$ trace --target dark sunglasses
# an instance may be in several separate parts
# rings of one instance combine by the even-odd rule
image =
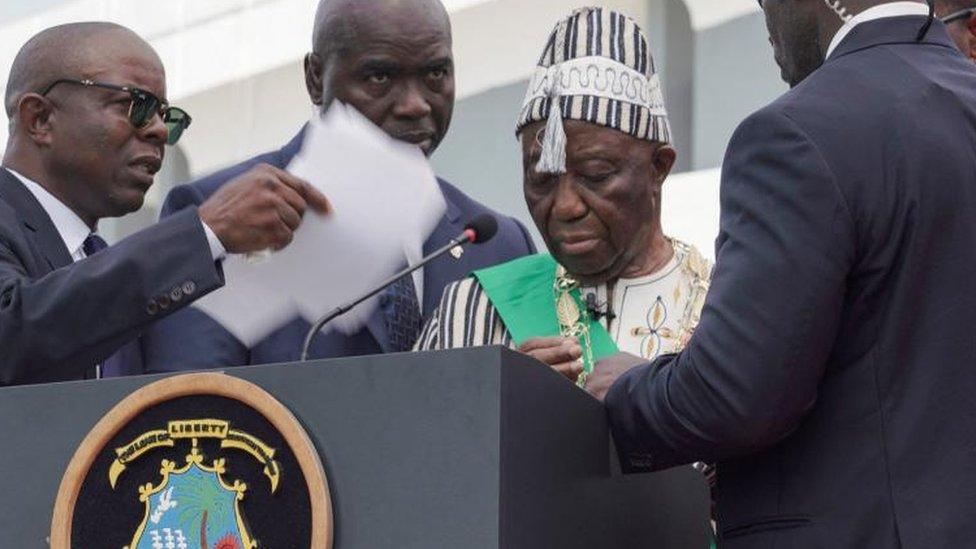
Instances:
[[[168,131],[167,140],[167,145],[175,145],[185,130],[190,126],[192,119],[185,111],[179,108],[170,106],[148,91],[137,88],[96,82],[89,80],[59,79],[47,86],[40,94],[45,97],[55,86],[62,83],[107,89],[129,94],[131,99],[128,111],[128,117],[131,124],[138,129],[142,129],[149,125],[156,114],[160,115]]]
[[[940,19],[944,24],[948,24],[956,21],[968,19],[976,12],[976,7],[972,8],[969,8],[954,12]]]

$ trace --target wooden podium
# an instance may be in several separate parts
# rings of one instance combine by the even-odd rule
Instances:
[[[402,354],[232,369],[224,373],[257,384],[287,407],[302,424],[318,451],[328,479],[334,522],[334,546],[340,548],[703,548],[707,547],[708,500],[705,482],[690,466],[644,475],[622,475],[613,453],[603,406],[556,373],[526,357],[499,347],[416,354]],[[77,447],[96,423],[124,397],[162,376],[140,377],[0,389],[0,426],[4,457],[0,471],[0,547],[47,548],[58,485]]]

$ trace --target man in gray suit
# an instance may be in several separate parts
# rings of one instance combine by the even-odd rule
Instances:
[[[792,90],[745,120],[734,134],[725,159],[721,193],[722,216],[712,283],[698,327],[684,352],[626,370],[640,361],[620,355],[599,364],[587,388],[605,398],[619,451],[629,467],[662,468],[694,461],[717,462],[716,504],[720,546],[728,548],[938,548],[971,547],[976,536],[976,476],[970,474],[976,430],[976,144],[976,73],[925,3],[868,0],[767,0],[762,2],[777,62]]]
[[[305,58],[305,81],[311,103],[318,109],[337,101],[350,105],[393,138],[417,146],[426,156],[432,155],[447,134],[454,107],[455,89],[451,26],[447,10],[439,0],[319,0],[312,40],[313,50]],[[440,257],[423,268],[421,285],[404,278],[388,287],[378,296],[379,306],[370,314],[365,326],[349,334],[336,330],[324,330],[315,335],[309,349],[311,358],[330,358],[409,351],[419,335],[423,316],[438,307],[444,287],[476,270],[534,253],[534,246],[524,226],[515,219],[495,213],[443,179],[437,181],[447,209],[423,245],[422,254],[430,254],[464,229],[466,222],[486,213],[498,219],[498,231],[491,241],[465,250],[463,255]],[[149,371],[161,372],[297,361],[310,324],[298,316],[253,345],[245,345],[215,320],[196,308],[189,308],[153,326],[146,338],[146,366]],[[163,218],[201,203],[239,175],[261,162],[285,169],[300,150],[305,134],[304,128],[283,148],[254,157],[171,191],[162,208]],[[374,212],[362,211],[354,215],[371,216]]]
[[[0,385],[66,380],[142,372],[139,334],[152,323],[222,285],[219,263],[224,254],[287,246],[307,206],[324,213],[329,202],[305,183],[269,166],[258,167],[234,181],[197,208],[188,209],[109,248],[95,232],[100,218],[120,216],[139,208],[162,162],[166,143],[173,144],[191,120],[184,111],[167,105],[164,70],[158,56],[146,42],[126,28],[110,23],[76,23],[47,29],[30,39],[18,53],[11,70],[5,100],[11,130],[0,172]]]

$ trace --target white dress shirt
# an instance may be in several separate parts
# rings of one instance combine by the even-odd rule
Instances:
[[[10,168],[5,168],[19,179],[35,197],[52,221],[73,260],[77,261],[86,257],[83,247],[85,239],[93,232],[80,217],[57,198],[39,184]]]
[[[38,201],[53,223],[71,256],[73,261],[78,261],[87,257],[83,246],[86,238],[93,232],[78,215],[42,186],[10,168],[4,167],[11,173],[19,179]],[[216,260],[222,260],[226,255],[226,251],[219,239],[209,226],[201,221],[206,235],[212,256]]]
[[[879,5],[866,9],[849,20],[840,28],[833,38],[824,57],[828,59],[837,47],[857,25],[882,18],[916,15],[928,16],[929,11],[928,4],[908,1],[898,1]]]

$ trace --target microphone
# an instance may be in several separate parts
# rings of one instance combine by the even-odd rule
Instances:
[[[468,237],[467,243],[481,244],[490,240],[496,235],[498,228],[498,224],[496,218],[490,214],[481,214],[472,219],[465,227],[463,235]],[[436,252],[427,257],[433,258],[438,252]],[[457,243],[462,244],[467,242],[462,240]]]
[[[592,293],[588,293],[585,298],[586,311],[592,316],[594,320],[598,321],[602,318],[606,317],[608,322],[615,320],[616,316],[613,312],[609,311],[609,306],[607,312],[600,311],[600,308],[597,304],[596,299],[596,295]]]
[[[477,216],[468,223],[461,234],[449,241],[446,245],[424,258],[418,263],[405,269],[385,280],[377,286],[358,298],[338,307],[315,322],[307,333],[302,349],[300,361],[305,362],[308,358],[309,348],[314,337],[327,323],[351,310],[356,306],[377,294],[391,284],[421,268],[443,254],[458,246],[462,246],[470,243],[479,244],[486,242],[494,237],[498,229],[498,223],[494,216],[487,214],[482,214]]]

